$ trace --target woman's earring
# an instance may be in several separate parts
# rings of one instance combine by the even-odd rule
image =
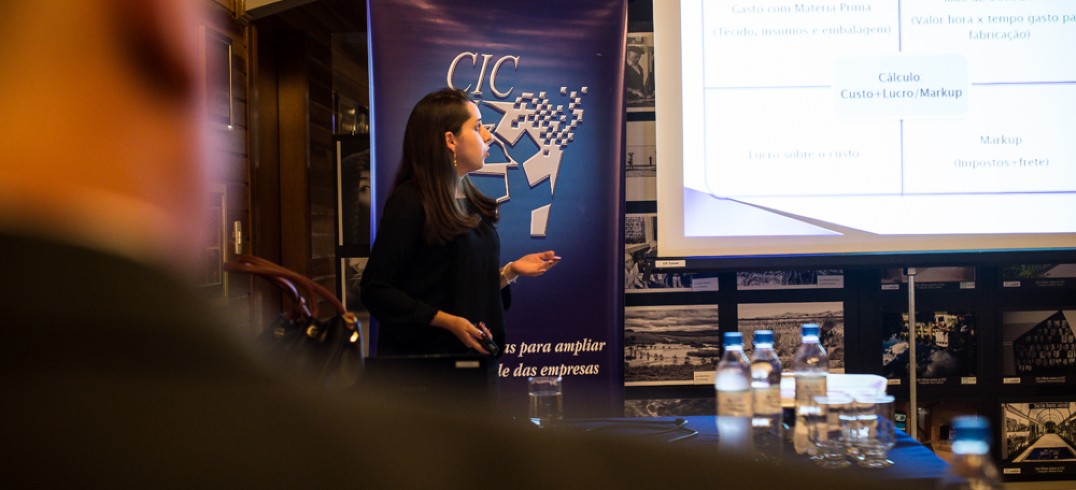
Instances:
[[[456,156],[454,152],[453,153],[453,166],[454,168],[458,168],[457,162],[456,160]]]

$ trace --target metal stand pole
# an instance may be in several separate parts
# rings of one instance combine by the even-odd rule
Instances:
[[[915,283],[916,269],[912,267],[906,269],[906,273],[908,277],[908,297],[909,311],[908,315],[909,353],[909,374],[910,382],[909,391],[910,397],[908,414],[907,418],[908,432],[913,439],[917,439],[917,374],[916,337],[917,329],[915,295]]]

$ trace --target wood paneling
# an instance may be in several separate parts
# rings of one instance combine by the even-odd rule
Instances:
[[[333,34],[345,32],[356,35],[365,30],[365,2],[321,0],[252,22],[253,56],[252,155],[251,175],[254,240],[254,253],[311,277],[333,291],[337,291],[336,228],[336,177],[335,146],[332,133],[334,79],[338,77],[333,64]],[[267,303],[259,306],[266,315],[277,306]],[[365,73],[356,74],[352,63],[349,78],[365,78]],[[369,100],[364,92],[361,100]]]
[[[206,103],[222,105],[208,109],[211,114],[219,114],[224,117],[212,119],[208,124],[214,136],[211,157],[221,166],[217,184],[225,189],[227,200],[224,226],[227,237],[223,259],[230,260],[235,254],[232,232],[234,222],[241,222],[245,240],[251,240],[249,234],[251,218],[249,167],[250,163],[248,106],[249,57],[248,27],[234,18],[233,3],[229,0],[211,2],[204,26],[205,31],[203,58],[205,69]],[[251,290],[249,278],[229,273],[225,306],[233,325],[241,332],[253,332],[259,330],[251,324]],[[214,89],[223,95],[223,99],[212,98]]]

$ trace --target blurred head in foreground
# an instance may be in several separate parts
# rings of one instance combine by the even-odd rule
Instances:
[[[203,240],[207,175],[211,164],[206,154],[201,109],[198,32],[199,6],[209,3],[189,0],[79,0],[7,0],[0,7],[0,181],[0,228],[71,242],[161,264],[176,270],[190,264]]]

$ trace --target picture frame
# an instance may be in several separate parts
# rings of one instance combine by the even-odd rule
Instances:
[[[629,306],[625,308],[624,357],[624,372],[625,386],[646,386],[712,384],[714,371],[720,355],[719,309],[717,304],[696,305]]]
[[[916,312],[916,373],[918,385],[977,385],[978,381],[979,340],[982,336],[977,316],[971,311],[941,310],[921,311]],[[882,312],[882,376],[887,378],[890,385],[900,385],[909,383],[909,363],[910,346],[908,331],[909,318],[907,312]]]
[[[997,430],[1000,443],[999,452],[1001,461],[1000,469],[1006,480],[1035,479],[1072,479],[1076,473],[1076,439],[1069,427],[1076,412],[1076,399],[1028,400],[1005,400],[1000,405],[1001,417]]]
[[[753,351],[753,336],[755,330],[766,329],[773,331],[774,348],[786,370],[790,372],[795,351],[802,341],[801,329],[803,324],[808,323],[818,324],[820,328],[819,339],[829,358],[830,373],[843,373],[845,366],[845,316],[843,303],[839,301],[810,302],[739,303],[737,307],[737,328],[744,336],[744,351],[750,355]]]
[[[655,107],[655,100],[654,89],[655,85],[654,74],[655,69],[653,32],[636,32],[627,34],[625,54],[625,104],[627,112],[653,112]]]
[[[1073,323],[1076,319],[1076,309],[1058,307],[1037,309],[1007,309],[1001,313],[1000,335],[1001,345],[1000,354],[1002,385],[1071,385],[1076,383],[1076,335],[1073,331]]]

